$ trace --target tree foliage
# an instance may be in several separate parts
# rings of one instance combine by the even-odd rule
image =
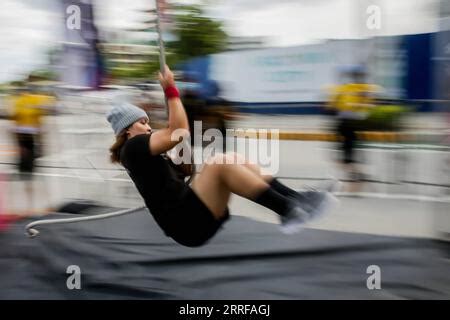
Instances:
[[[192,5],[175,5],[171,7],[171,18],[173,22],[170,32],[173,40],[165,39],[166,55],[166,63],[172,67],[177,64],[192,58],[220,52],[226,49],[227,39],[227,35],[224,31],[221,23],[206,16],[200,6]],[[148,78],[157,73],[159,69],[159,58],[155,55],[145,63],[132,66],[128,66],[124,65],[123,68],[112,70],[111,75],[115,78],[139,79]],[[158,45],[157,40],[151,44]]]
[[[179,62],[192,58],[220,52],[226,49],[227,35],[223,30],[222,24],[218,21],[215,21],[203,14],[201,7],[195,6],[182,6],[177,8],[175,16],[175,26],[173,32],[176,40],[168,43],[168,50],[173,53],[172,60]]]

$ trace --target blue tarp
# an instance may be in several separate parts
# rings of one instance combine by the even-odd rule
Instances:
[[[428,34],[421,34],[404,36],[404,40],[407,56],[407,76],[405,80],[406,98],[409,100],[429,100],[433,98],[432,94],[433,82],[431,60],[432,41],[434,34]],[[421,103],[418,111],[431,111],[431,104]]]
[[[211,100],[217,97],[218,93],[218,85],[213,81],[209,77],[209,71],[211,58],[209,55],[204,57],[194,58],[180,65],[179,69],[182,71],[185,76],[189,78],[190,81],[195,82],[199,84],[197,91],[200,98],[207,100]]]

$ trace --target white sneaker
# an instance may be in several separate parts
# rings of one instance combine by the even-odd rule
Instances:
[[[301,231],[306,223],[316,220],[328,213],[332,204],[336,204],[338,201],[331,193],[324,191],[309,190],[307,191],[298,192],[298,196],[294,198],[296,204],[285,216],[281,216],[281,231],[286,234],[292,234]]]
[[[285,234],[293,234],[301,231],[310,218],[310,214],[306,213],[297,203],[285,216],[280,216],[281,221],[280,230]]]

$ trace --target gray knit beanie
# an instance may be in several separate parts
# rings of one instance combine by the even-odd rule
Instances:
[[[120,134],[122,130],[123,130],[134,123],[140,119],[144,118],[148,119],[146,112],[142,109],[129,103],[124,102],[116,105],[108,112],[107,117],[108,122],[110,123],[114,132],[116,136]]]

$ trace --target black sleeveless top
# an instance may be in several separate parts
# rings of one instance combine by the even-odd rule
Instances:
[[[182,203],[182,199],[185,193],[189,191],[189,186],[179,176],[171,164],[170,161],[161,155],[152,155],[149,146],[149,141],[152,134],[143,134],[134,137],[126,141],[120,152],[120,161],[127,171],[156,221],[163,228],[168,225],[171,213],[178,210]]]

